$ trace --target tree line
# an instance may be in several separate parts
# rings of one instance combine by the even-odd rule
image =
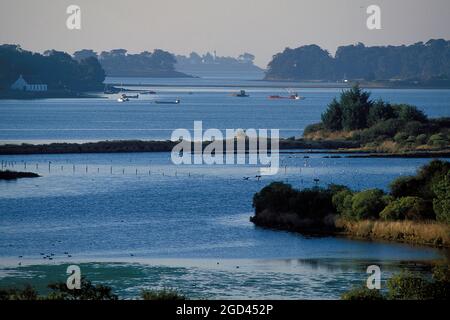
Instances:
[[[7,90],[11,85],[20,75],[27,76],[33,76],[48,85],[49,90],[84,91],[98,90],[103,88],[103,82],[105,78],[105,73],[98,60],[94,57],[87,57],[83,59],[77,60],[67,53],[54,50],[47,50],[42,54],[29,51],[23,49],[18,45],[6,45],[0,45],[0,89]]]
[[[442,39],[431,39],[425,43],[419,42],[411,45],[391,46],[376,46],[368,47],[361,43],[354,45],[342,46],[338,48],[334,57],[327,51],[316,45],[306,45],[294,49],[286,48],[283,52],[276,54],[268,65],[266,78],[273,79],[318,80],[324,80],[333,81],[346,79],[371,81],[376,80],[415,80],[419,81],[440,80],[450,80],[450,42]]]

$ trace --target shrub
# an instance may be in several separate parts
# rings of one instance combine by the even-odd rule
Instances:
[[[394,137],[394,141],[398,143],[403,143],[408,138],[408,134],[404,132],[401,132],[397,133]]]
[[[142,290],[141,293],[141,298],[144,300],[153,300],[166,301],[183,300],[187,300],[187,298],[176,290],[172,289],[165,289],[167,288],[160,290]]]
[[[445,176],[440,179],[433,184],[432,189],[436,196],[433,200],[433,208],[436,214],[436,217],[439,222],[450,224],[450,171]]]
[[[385,298],[380,291],[380,290],[373,289],[375,290],[368,289],[365,285],[360,287],[354,288],[349,291],[342,294],[341,299],[344,300],[351,300],[356,301],[360,300],[375,301],[385,300]]]
[[[416,143],[420,145],[426,144],[428,140],[428,138],[426,134],[421,134],[416,137]]]
[[[0,301],[9,300],[35,300],[39,299],[37,291],[33,288],[29,284],[22,289],[15,288],[5,289],[0,289]]]
[[[427,116],[420,110],[417,107],[405,104],[400,104],[396,105],[393,105],[394,111],[398,119],[399,119],[406,122],[416,121],[422,123],[426,123],[428,120]]]
[[[267,209],[273,212],[281,213],[285,212],[289,212],[289,199],[294,196],[295,192],[291,185],[280,182],[273,182],[254,195],[253,200],[253,206],[255,210],[256,215],[266,209]]]
[[[409,196],[400,198],[391,202],[381,211],[380,216],[382,219],[389,220],[422,220],[429,219],[434,217],[431,207],[426,201],[418,197],[413,197]]]
[[[382,211],[386,204],[383,199],[384,193],[382,190],[376,189],[370,189],[355,194],[352,198],[352,215],[356,220],[369,219],[375,219],[379,217],[379,213]]]
[[[441,133],[430,136],[428,143],[430,146],[439,147],[444,147],[448,142],[447,138]]]
[[[367,125],[372,126],[382,121],[394,118],[395,114],[394,110],[390,104],[386,103],[381,100],[377,100],[370,109],[367,120]]]
[[[333,98],[333,100],[328,106],[327,110],[323,113],[321,117],[323,124],[325,128],[333,131],[342,130],[342,120],[343,112],[341,106],[337,100]]]
[[[311,134],[315,132],[320,131],[325,129],[325,127],[323,123],[317,123],[315,124],[311,124],[306,126],[303,133],[305,136]]]
[[[422,300],[427,299],[428,284],[426,280],[419,276],[408,272],[402,272],[388,280],[387,284],[388,288],[388,298],[394,300]]]
[[[48,295],[47,299],[54,300],[117,300],[118,296],[112,293],[112,289],[111,287],[99,284],[98,285],[94,285],[88,280],[82,277],[81,282],[81,288],[77,290],[72,290],[68,288],[65,282],[61,282],[50,284],[48,287],[53,291]]]
[[[332,198],[332,203],[337,213],[342,216],[347,218],[351,218],[352,216],[352,203],[353,191],[352,193],[349,189],[345,189],[335,193]]]

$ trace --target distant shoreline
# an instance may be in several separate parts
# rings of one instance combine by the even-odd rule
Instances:
[[[78,143],[63,143],[63,142],[44,144],[8,144],[0,145],[0,155],[19,155],[42,154],[70,154],[93,153],[134,153],[157,152],[170,152],[177,143],[169,140],[162,141],[152,140],[148,141],[136,140],[118,140],[114,141],[105,141]],[[347,141],[312,141],[300,139],[295,140],[289,139],[281,139],[279,143],[280,153],[291,154],[301,154],[305,153],[315,154],[320,153],[335,154],[335,156],[325,156],[328,158],[432,158],[450,158],[450,150],[418,151],[413,151],[401,153],[384,153],[358,149],[354,143]],[[208,144],[208,142],[204,142],[204,146]]]

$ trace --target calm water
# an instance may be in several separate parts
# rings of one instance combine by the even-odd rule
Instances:
[[[306,125],[320,121],[320,116],[331,99],[339,95],[341,89],[330,88],[318,89],[310,88],[297,90],[307,99],[301,101],[279,100],[268,100],[268,96],[273,94],[286,95],[286,90],[279,87],[279,83],[260,81],[223,79],[127,79],[118,78],[109,80],[121,84],[143,84],[138,88],[155,90],[159,95],[144,95],[138,100],[132,100],[127,103],[118,103],[116,94],[102,99],[57,99],[28,101],[8,100],[0,100],[0,143],[26,141],[30,142],[55,141],[92,141],[110,139],[169,139],[172,131],[177,128],[192,129],[194,120],[202,120],[205,128],[236,128],[278,128],[283,137],[300,136]],[[393,102],[411,103],[423,110],[431,117],[450,116],[450,90],[384,90],[372,90],[373,98],[381,98]],[[177,99],[182,101],[180,105],[157,105],[152,102],[156,99]],[[229,94],[243,87],[250,93],[251,98],[236,98]],[[285,83],[286,87],[296,88],[298,83]]]
[[[425,270],[430,261],[445,259],[447,253],[436,249],[389,243],[356,241],[330,237],[312,238],[290,233],[257,228],[248,221],[253,211],[251,204],[253,194],[272,181],[285,181],[298,188],[314,186],[316,178],[322,186],[332,183],[346,184],[355,189],[378,187],[387,190],[389,182],[396,177],[413,173],[428,159],[374,159],[324,158],[325,154],[312,154],[306,159],[303,154],[281,154],[281,170],[277,176],[254,179],[259,169],[253,166],[173,166],[168,153],[140,153],[136,154],[108,154],[0,156],[0,161],[8,169],[38,172],[43,177],[0,183],[0,285],[16,285],[31,282],[41,288],[51,281],[65,279],[65,269],[68,263],[81,264],[82,273],[91,279],[109,284],[123,297],[135,297],[143,287],[174,287],[195,298],[338,298],[341,293],[364,279],[366,266],[376,263],[382,267],[384,279],[403,268]],[[339,93],[340,89],[303,89],[300,93],[308,98],[303,101],[267,101],[268,94],[284,94],[283,89],[263,87],[271,84],[255,81],[206,79],[173,80],[163,83],[150,79],[137,79],[136,84],[155,85],[160,97],[180,97],[183,103],[175,107],[151,104],[152,97],[119,105],[114,99],[61,99],[26,101],[0,101],[0,141],[49,141],[123,139],[167,139],[172,129],[182,127],[191,128],[194,120],[204,120],[204,128],[280,128],[283,136],[300,135],[306,124],[318,121],[327,103]],[[374,90],[372,95],[393,101],[416,104],[430,116],[449,116],[450,90]],[[246,86],[252,98],[241,99],[230,97],[233,85]],[[41,253],[55,255],[52,261],[43,259]]]
[[[244,181],[242,176],[253,176],[258,172],[256,167],[240,166],[172,166],[168,153],[142,153],[137,154],[113,154],[6,156],[0,158],[10,169],[25,169],[39,172],[44,177],[0,183],[1,224],[0,229],[0,260],[3,270],[0,285],[30,281],[41,283],[58,276],[64,279],[63,262],[84,263],[83,269],[89,277],[112,284],[122,295],[135,296],[143,286],[163,287],[168,286],[180,288],[192,297],[261,298],[337,298],[342,291],[361,281],[365,275],[365,267],[374,263],[382,265],[386,277],[402,267],[415,268],[417,262],[444,259],[445,252],[430,248],[423,248],[399,244],[357,241],[328,237],[310,238],[295,234],[256,228],[248,220],[252,213],[251,200],[254,193],[273,180],[287,181],[297,187],[313,186],[317,177],[320,185],[343,183],[358,189],[372,187],[386,188],[390,180],[398,176],[413,173],[427,159],[391,159],[387,167],[385,159],[324,159],[325,154],[315,154],[305,160],[302,155],[282,155],[281,161],[288,167],[276,176]],[[55,253],[54,261],[43,260],[40,253]],[[122,263],[112,267],[108,262]],[[67,257],[63,252],[69,252],[73,257]],[[16,268],[19,261],[24,266]]]

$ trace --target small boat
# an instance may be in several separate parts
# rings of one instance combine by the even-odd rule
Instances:
[[[241,92],[232,94],[233,96],[238,97],[249,97],[249,93],[248,95],[245,90],[241,90],[239,91]]]
[[[125,102],[129,101],[129,99],[126,94],[121,94],[119,98],[116,100],[119,102]]]
[[[156,92],[152,90],[148,90],[150,91],[144,91],[139,93],[142,94],[147,94],[152,95],[156,94]]]
[[[155,100],[154,102],[157,104],[179,104],[181,102],[180,99],[175,99],[177,100]]]

